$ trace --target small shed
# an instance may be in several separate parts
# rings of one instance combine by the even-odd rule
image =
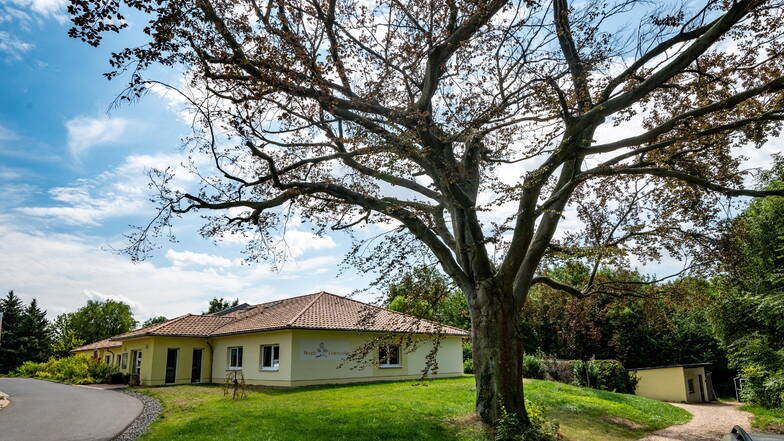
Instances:
[[[711,379],[711,373],[706,368],[710,367],[711,363],[693,363],[628,369],[635,374],[638,380],[635,394],[646,397],[663,401],[692,403],[714,401],[716,400]]]

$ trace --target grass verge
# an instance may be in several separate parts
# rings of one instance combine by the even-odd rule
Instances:
[[[293,389],[253,389],[246,399],[234,401],[224,396],[220,386],[181,386],[135,389],[160,399],[163,405],[163,417],[153,424],[142,441],[173,440],[298,441],[332,441],[345,440],[360,441],[393,440],[476,441],[485,439],[485,428],[472,416],[474,393],[474,380],[471,376],[453,379],[434,380],[423,383],[403,382]],[[525,386],[526,397],[543,408],[546,416],[558,420],[567,439],[584,441],[603,440],[635,440],[654,430],[688,421],[690,414],[669,404],[631,395],[618,394],[543,381],[535,380]]]
[[[751,413],[754,417],[752,423],[752,429],[755,431],[760,431],[768,433],[773,433],[784,434],[784,409],[768,409],[758,406],[744,404],[740,409]]]

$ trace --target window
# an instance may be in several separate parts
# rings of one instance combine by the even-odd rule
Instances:
[[[243,347],[229,347],[228,350],[228,370],[238,370],[242,368]]]
[[[400,358],[400,347],[397,345],[387,345],[379,348],[379,367],[383,368],[394,367],[401,367]]]
[[[105,363],[107,364],[111,364],[111,362],[112,356],[110,355],[106,355],[105,358]]]
[[[123,369],[127,369],[128,365],[128,353],[126,352],[122,354],[122,358],[121,367]]]
[[[133,370],[133,374],[140,374],[142,362],[142,351],[134,351],[135,353],[134,363]]]
[[[276,371],[279,369],[279,345],[261,345],[261,359],[260,368],[261,370]]]
[[[688,391],[690,394],[695,393],[694,382],[694,380],[692,379],[688,379],[687,384],[688,382]]]

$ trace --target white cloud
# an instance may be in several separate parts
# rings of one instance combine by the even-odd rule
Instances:
[[[100,225],[102,221],[108,218],[123,216],[140,212],[145,205],[142,197],[136,197],[132,194],[118,192],[103,188],[92,182],[84,181],[72,187],[56,187],[48,190],[52,200],[62,204],[55,206],[21,207],[16,209],[20,212],[28,215],[62,221],[71,225],[86,225],[95,226]]]
[[[332,238],[328,236],[320,237],[314,233],[292,229],[286,231],[280,241],[287,249],[288,254],[294,258],[301,256],[307,251],[336,248],[336,244]]]
[[[169,249],[166,254],[166,258],[175,266],[181,267],[186,266],[200,266],[229,267],[241,265],[241,260],[234,260],[219,256],[203,253],[199,253],[188,251],[183,251],[181,252]]]
[[[65,8],[66,0],[11,0],[9,1],[19,6],[30,10],[45,17],[55,18],[58,22],[63,23],[67,20],[67,16],[65,14]]]
[[[128,119],[122,118],[113,118],[105,117],[95,118],[83,116],[78,116],[65,123],[68,135],[68,139],[67,143],[69,151],[74,158],[78,158],[85,153],[97,145],[113,143],[122,140],[129,123]]]
[[[13,180],[18,178],[22,176],[22,171],[18,169],[0,165],[0,180]]]
[[[18,207],[17,211],[28,215],[66,223],[70,225],[98,226],[108,219],[140,214],[149,214],[153,212],[148,200],[147,185],[149,181],[145,171],[153,167],[162,168],[171,166],[177,169],[184,158],[179,155],[159,155],[135,155],[127,157],[124,162],[114,169],[103,173],[92,179],[81,179],[67,186],[57,187],[48,190],[53,205]],[[182,187],[193,177],[184,173],[178,173],[174,185]]]
[[[0,52],[6,53],[11,59],[17,60],[21,59],[22,55],[33,48],[33,45],[17,38],[4,31],[0,31]]]
[[[198,313],[205,309],[208,301],[214,297],[228,297],[251,303],[259,303],[321,290],[328,287],[338,294],[346,294],[357,287],[357,280],[342,277],[339,285],[334,277],[337,258],[330,256],[316,257],[288,264],[279,271],[273,271],[269,265],[238,265],[221,268],[185,266],[164,266],[150,262],[134,264],[125,257],[104,251],[103,239],[92,236],[54,233],[38,230],[7,215],[0,216],[0,286],[15,290],[26,302],[35,297],[50,316],[77,309],[89,299],[103,299],[110,298],[124,301],[133,307],[137,319],[142,320],[155,315],[172,317],[186,313]],[[219,262],[233,260],[225,257],[211,256]],[[174,256],[187,256],[188,251],[179,251]]]

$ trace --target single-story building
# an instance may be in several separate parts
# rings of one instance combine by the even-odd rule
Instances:
[[[321,292],[257,305],[242,304],[217,313],[202,315],[189,314],[112,337],[108,340],[116,346],[86,349],[88,345],[74,351],[98,350],[98,356],[114,355],[108,362],[118,365],[123,372],[138,375],[141,385],[157,385],[208,382],[221,383],[235,371],[241,371],[247,384],[285,387],[419,378],[426,365],[426,360],[438,336],[439,345],[436,357],[438,369],[432,377],[452,377],[463,375],[462,341],[469,334],[464,330],[421,319],[325,292]],[[366,354],[366,363],[343,362],[347,356],[379,335],[413,335],[402,344],[384,344]],[[106,343],[96,342],[99,347]]]
[[[694,363],[629,369],[636,374],[638,381],[634,394],[663,401],[692,403],[714,401],[716,400],[711,379],[711,373],[705,369],[712,365],[709,363]]]
[[[105,339],[73,349],[70,352],[74,354],[81,353],[88,354],[91,358],[103,361],[107,363],[111,363],[115,362],[115,357],[119,354],[118,349],[122,347],[122,343],[118,341],[114,341],[110,339]]]

